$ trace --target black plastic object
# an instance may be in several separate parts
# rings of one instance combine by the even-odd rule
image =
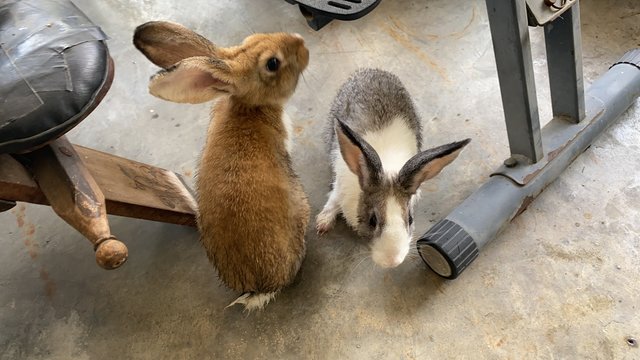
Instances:
[[[444,219],[439,222],[434,226],[417,241],[417,246],[419,253],[423,260],[434,272],[443,277],[450,279],[455,279],[478,255],[478,247],[472,238],[464,229],[454,222]]]
[[[310,27],[317,31],[334,19],[347,21],[359,19],[369,13],[379,4],[381,0],[284,0],[291,4],[297,4]]]
[[[109,87],[113,73],[107,47],[105,43],[106,35],[83,14],[70,0],[9,0],[0,2],[0,153],[13,153],[24,152],[49,142],[64,134],[80,122],[101,99]]]

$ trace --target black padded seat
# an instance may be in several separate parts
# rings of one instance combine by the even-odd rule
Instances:
[[[61,136],[75,126],[93,110],[106,94],[113,78],[113,63],[108,53],[105,34],[95,25],[69,0],[2,0],[0,4],[0,153],[20,153],[39,147]]]

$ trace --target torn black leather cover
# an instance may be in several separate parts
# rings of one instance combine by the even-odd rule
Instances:
[[[85,16],[74,4],[67,0],[0,0],[0,153],[21,152],[52,140],[64,134],[84,118],[84,112],[89,109],[103,86],[108,86],[108,50],[105,43],[106,35]]]

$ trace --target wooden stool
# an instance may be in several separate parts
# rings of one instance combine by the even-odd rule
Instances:
[[[0,211],[6,211],[21,202],[50,205],[57,214],[91,241],[94,246],[97,264],[106,269],[115,269],[126,261],[128,254],[127,247],[111,234],[106,213],[191,226],[195,226],[196,203],[192,194],[179,175],[173,172],[72,144],[63,135],[85,118],[99,103],[107,93],[114,76],[114,67],[105,42],[105,34],[69,1],[35,0],[23,0],[0,5],[0,74],[0,149]]]

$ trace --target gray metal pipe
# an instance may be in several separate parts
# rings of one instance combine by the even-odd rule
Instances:
[[[586,116],[582,122],[575,124],[561,118],[555,118],[542,129],[543,147],[546,152],[545,157],[539,162],[531,165],[519,164],[513,167],[502,166],[491,176],[489,180],[451,212],[447,217],[436,224],[418,240],[417,246],[422,258],[429,267],[441,276],[452,279],[457,277],[477,256],[479,250],[493,239],[513,219],[525,210],[535,197],[539,194],[569,166],[574,159],[588,148],[592,142],[631,105],[640,94],[640,48],[629,52],[591,85],[585,95]]]

